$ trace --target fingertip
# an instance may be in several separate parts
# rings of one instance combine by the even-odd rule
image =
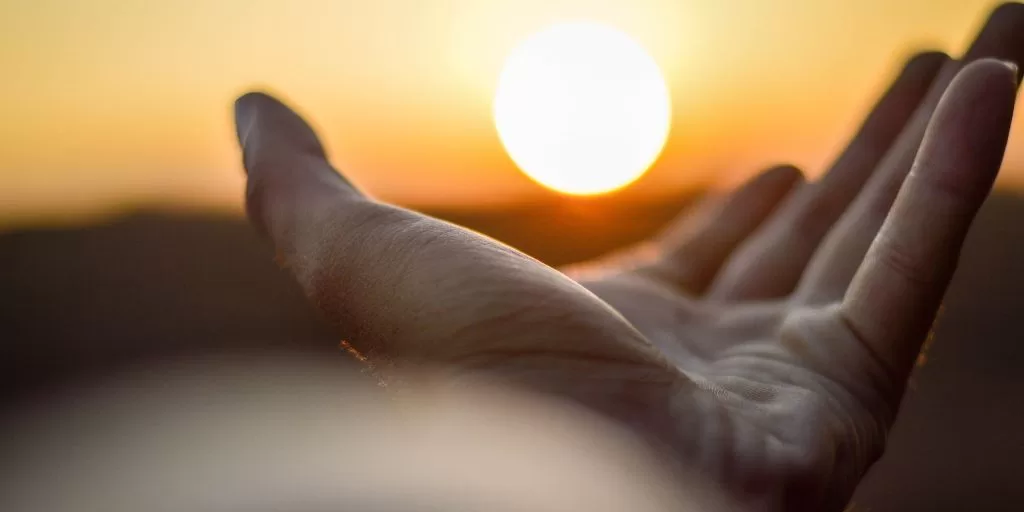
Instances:
[[[1013,79],[1015,87],[1019,88],[1021,75],[1020,74],[1020,67],[1017,63],[1010,60],[1001,60],[1000,62],[1009,69],[1012,74]]]
[[[965,67],[956,80],[961,84],[959,88],[968,99],[964,102],[966,107],[978,111],[976,115],[991,118],[994,126],[999,125],[1008,132],[1011,123],[1020,81],[1020,67],[1014,62],[1002,59],[986,58],[974,62]],[[1003,138],[995,138],[995,142],[1001,142],[1000,147],[1006,146]]]
[[[980,201],[987,195],[1000,168],[1012,120],[1018,85],[1017,66],[999,59],[987,58],[968,63],[956,76],[943,96],[929,125],[911,175],[925,180],[958,196]],[[919,169],[928,169],[925,174]]]
[[[1017,2],[1006,2],[993,9],[987,21],[991,24],[995,24],[1009,22],[1015,19],[1024,19],[1024,4]]]
[[[781,163],[776,165],[769,169],[768,173],[776,173],[781,174],[786,176],[797,177],[802,177],[803,175],[802,171],[795,165],[790,163]]]
[[[798,167],[788,164],[778,164],[763,171],[739,190],[736,196],[741,198],[751,194],[761,197],[771,197],[773,202],[778,202],[793,190],[806,182],[803,172]]]
[[[234,103],[234,111],[236,135],[240,145],[244,148],[249,134],[254,126],[258,113],[260,103],[272,99],[268,94],[258,91],[250,91],[238,97]]]
[[[921,77],[928,76],[934,76],[942,66],[952,59],[945,52],[930,50],[917,53],[907,60],[902,71],[904,75]]]
[[[1015,95],[1020,79],[1020,68],[1013,60],[994,58],[983,58],[967,64],[958,74],[950,88],[960,90],[965,94],[970,94],[978,98],[987,98],[994,94],[1010,91]]]
[[[236,108],[244,107],[262,102],[271,102],[276,101],[271,94],[262,90],[251,90],[241,95],[236,99],[235,104]]]
[[[325,158],[325,152],[312,127],[290,107],[270,94],[262,91],[252,91],[244,94],[236,99],[234,106],[236,134],[242,149],[247,171],[251,171],[251,163],[262,153],[271,152],[280,156],[297,153],[306,153]]]
[[[1014,3],[1004,3],[993,10],[974,43],[964,58],[967,62],[985,57],[992,57],[1020,62],[1024,57],[1024,4]],[[1021,78],[1019,69],[1016,77]]]
[[[271,94],[261,91],[252,91],[239,96],[234,103],[236,134],[241,147],[243,166],[247,175],[245,201],[248,216],[259,231],[278,241],[287,240],[280,229],[273,229],[277,225],[295,226],[294,218],[304,216],[310,205],[337,201],[339,194],[355,193],[343,197],[361,197],[360,192],[331,166],[313,128],[291,108]]]
[[[800,169],[790,164],[779,164],[764,169],[753,176],[748,178],[741,184],[727,186],[735,196],[744,197],[749,194],[760,196],[764,194],[777,195],[774,191],[779,191],[783,193],[805,181],[804,175]]]
[[[760,180],[762,180],[783,186],[790,187],[805,181],[804,173],[797,167],[791,164],[779,164],[764,172]]]

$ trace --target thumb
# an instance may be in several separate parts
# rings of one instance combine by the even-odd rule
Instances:
[[[337,325],[344,337],[371,357],[450,361],[497,354],[597,355],[625,363],[650,363],[642,336],[605,303],[562,274],[517,251],[484,236],[433,218],[371,200],[358,191],[328,163],[322,146],[311,127],[289,107],[264,93],[248,93],[237,100],[235,107],[237,128],[247,175],[247,210],[252,221],[268,236],[311,300]]]

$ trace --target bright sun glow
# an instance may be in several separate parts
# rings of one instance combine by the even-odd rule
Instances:
[[[671,107],[668,90],[658,66],[639,44],[618,30],[593,22],[558,24],[528,38],[516,48],[508,58],[500,77],[494,102],[494,117],[499,136],[512,159],[523,172],[539,183],[565,193],[584,195],[603,193],[623,187],[639,178],[659,155],[669,132]]]

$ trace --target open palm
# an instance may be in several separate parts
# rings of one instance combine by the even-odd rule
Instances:
[[[818,182],[808,183],[790,166],[769,170],[731,194],[705,201],[646,249],[560,272],[497,242],[454,225],[366,198],[330,166],[312,129],[285,105],[259,92],[241,97],[235,108],[249,183],[247,204],[252,221],[268,235],[311,299],[338,327],[343,335],[388,376],[422,364],[442,364],[455,380],[481,374],[574,401],[625,424],[659,451],[708,475],[751,510],[840,510],[871,463],[879,457],[912,364],[933,320],[973,216],[988,193],[1002,160],[1016,95],[1017,67],[987,57],[1019,59],[1024,49],[1024,12],[1015,5],[998,9],[966,56],[957,63],[940,54],[919,55],[906,67],[830,171]]]

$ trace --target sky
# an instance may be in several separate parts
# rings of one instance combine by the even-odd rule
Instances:
[[[231,122],[232,98],[252,88],[273,91],[296,107],[319,130],[334,163],[372,196],[413,206],[473,206],[520,201],[545,192],[519,172],[503,150],[491,117],[491,102],[504,58],[520,40],[559,21],[590,20],[618,27],[643,45],[660,67],[672,92],[672,129],[662,156],[645,176],[623,193],[642,197],[734,181],[778,162],[794,162],[811,175],[819,174],[905,59],[916,50],[935,48],[959,54],[997,1],[980,0],[305,0],[5,0],[0,3],[0,225],[50,219],[78,219],[123,208],[145,206],[239,210],[244,179]],[[1024,188],[1024,131],[1015,128],[1000,186]]]

